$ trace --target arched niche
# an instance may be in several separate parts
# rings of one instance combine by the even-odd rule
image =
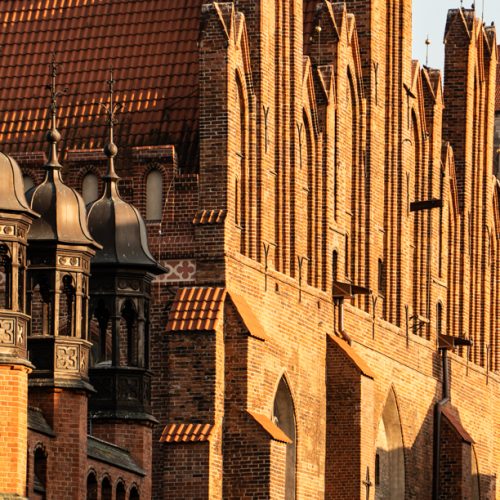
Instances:
[[[35,450],[34,455],[34,492],[39,496],[36,498],[44,499],[46,498],[47,476],[47,452],[42,446],[38,446]]]
[[[399,413],[394,392],[395,391],[391,390],[387,399],[378,427],[376,445],[375,470],[375,500],[399,500],[405,498],[405,479],[404,448]]]
[[[275,396],[273,410],[273,419],[276,425],[289,437],[292,442],[287,444],[286,457],[285,484],[285,500],[295,500],[296,496],[296,423],[293,399],[287,382],[284,376],[280,380]]]
[[[161,221],[163,204],[163,174],[158,170],[153,170],[147,175],[146,182],[146,219],[149,221]]]

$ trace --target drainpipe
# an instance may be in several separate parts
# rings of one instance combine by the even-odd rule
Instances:
[[[352,340],[345,330],[344,327],[344,299],[345,298],[341,297],[334,298],[334,303],[338,308],[339,313],[338,316],[338,332],[345,341],[350,345],[352,345]]]
[[[433,454],[433,491],[432,500],[439,500],[440,492],[440,480],[439,476],[440,466],[441,435],[442,413],[442,409],[446,404],[450,402],[450,387],[449,382],[448,359],[447,354],[449,349],[453,349],[457,345],[469,345],[473,344],[470,340],[462,338],[443,335],[439,335],[439,350],[442,362],[442,399],[435,404],[434,411],[434,431]]]

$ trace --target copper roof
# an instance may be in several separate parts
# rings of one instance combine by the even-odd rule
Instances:
[[[271,419],[263,415],[253,411],[247,410],[248,413],[262,428],[272,439],[281,442],[288,444],[293,442],[277,425],[273,423]]]
[[[205,442],[209,440],[214,429],[214,424],[202,423],[173,423],[167,425],[164,429],[160,438],[160,442],[167,443],[182,443]]]
[[[0,4],[0,18],[2,22],[2,62],[0,72],[3,87],[0,96],[0,140],[6,152],[44,150],[43,139],[49,120],[46,106],[48,65],[53,51],[57,52],[57,60],[61,63],[59,84],[68,88],[67,95],[60,99],[59,129],[64,139],[62,149],[102,148],[106,134],[105,120],[100,115],[100,103],[106,102],[106,83],[109,67],[114,66],[117,96],[124,104],[115,133],[117,146],[175,144],[181,165],[196,168],[198,141],[198,43],[202,0],[50,0],[46,1],[4,0]]]
[[[169,314],[166,330],[167,332],[186,331],[213,331],[217,328],[217,324],[220,317],[220,311],[225,299],[226,292],[224,288],[208,287],[195,287],[191,288],[182,288],[178,290]]]
[[[31,209],[25,196],[22,173],[16,161],[12,158],[0,152],[0,212],[17,212],[29,214],[30,216],[35,217],[34,213]]]

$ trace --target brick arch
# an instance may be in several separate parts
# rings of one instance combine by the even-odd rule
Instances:
[[[286,452],[285,481],[285,500],[295,500],[296,492],[297,444],[297,421],[294,400],[287,378],[284,373],[279,380],[274,394],[273,407],[273,420],[280,429],[293,441],[287,445]]]
[[[389,391],[384,407],[380,415],[375,446],[376,453],[375,462],[375,500],[398,500],[405,497],[405,460],[404,445],[401,421],[399,407],[394,386],[392,386]]]

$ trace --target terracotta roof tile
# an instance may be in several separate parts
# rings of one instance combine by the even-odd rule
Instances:
[[[355,367],[365,376],[374,380],[375,374],[359,354],[345,341],[335,336],[331,335],[330,337],[345,354]]]
[[[60,98],[61,131],[63,138],[62,149],[102,148],[105,132],[105,122],[98,103],[106,101],[108,72],[111,64],[115,70],[117,96],[125,105],[116,128],[116,142],[118,146],[176,144],[180,165],[195,170],[198,157],[198,43],[202,0],[85,0],[54,0],[50,2],[27,2],[23,0],[3,0],[0,4],[0,21],[2,25],[2,63],[0,70],[3,86],[0,95],[0,112],[3,122],[0,132],[0,138],[4,152],[44,150],[44,135],[48,125],[48,95],[45,87],[48,80],[48,64],[54,50],[60,65],[59,86],[68,88],[68,94]]]
[[[165,443],[183,443],[204,442],[209,441],[215,427],[214,424],[202,423],[173,423],[167,425],[164,429],[160,438],[160,442]]]
[[[243,297],[233,292],[229,292],[229,295],[238,312],[250,335],[264,341],[269,340],[264,330],[257,317],[253,312],[249,305]]]
[[[195,215],[193,220],[193,224],[196,225],[215,224],[222,223],[225,219],[228,210],[222,209],[213,209],[211,210],[199,210]]]
[[[226,292],[224,288],[204,287],[194,287],[190,288],[182,288],[178,290],[169,314],[166,330],[167,332],[190,331],[214,331],[217,327],[221,309],[225,298]]]
[[[248,413],[262,428],[272,439],[281,442],[288,444],[293,442],[277,425],[273,423],[271,419],[263,415],[253,411],[247,410]]]

